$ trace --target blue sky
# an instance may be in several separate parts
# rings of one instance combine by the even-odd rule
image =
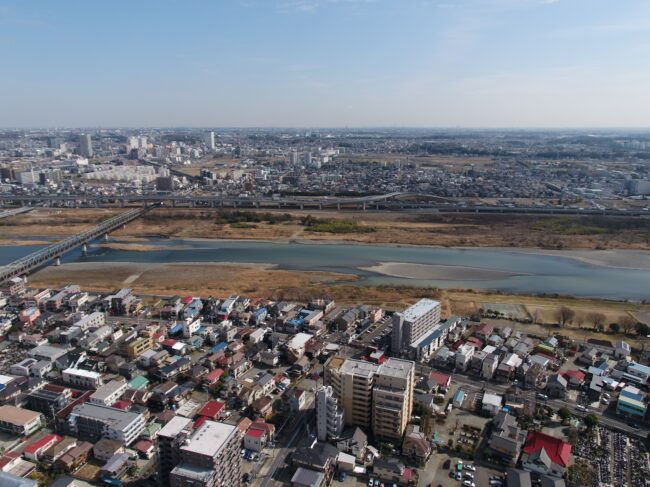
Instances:
[[[650,127],[650,1],[644,0],[78,0],[36,1],[0,0],[0,126],[292,126],[315,127],[356,126],[498,127]]]

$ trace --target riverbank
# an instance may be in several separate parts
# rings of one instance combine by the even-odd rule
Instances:
[[[224,210],[210,209],[182,209],[160,208],[152,211],[112,234],[121,239],[137,239],[154,236],[176,239],[204,238],[213,239],[329,242],[414,245],[423,246],[536,248],[549,250],[566,249],[619,249],[650,250],[650,221],[642,219],[591,217],[560,217],[517,215],[442,214],[419,211],[390,212],[384,211],[316,211],[252,210],[247,212],[261,215],[260,221],[234,224],[224,222]],[[10,240],[37,235],[47,237],[63,237],[77,233],[91,225],[123,211],[118,209],[36,209],[28,213],[0,220],[0,228],[4,239]],[[318,219],[351,222],[345,233],[312,232],[303,222],[310,214]],[[273,222],[264,215],[289,215],[279,222]]]

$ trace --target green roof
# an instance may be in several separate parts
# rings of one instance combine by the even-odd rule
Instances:
[[[136,390],[140,390],[144,389],[148,386],[149,382],[149,381],[146,377],[142,376],[136,376],[130,381],[128,383],[129,388]]]

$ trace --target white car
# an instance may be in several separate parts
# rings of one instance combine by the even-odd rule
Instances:
[[[469,464],[464,466],[464,469],[469,471],[472,472],[476,471],[476,469],[473,465]]]
[[[475,483],[471,481],[467,480],[465,480],[462,485],[465,487],[475,487]]]

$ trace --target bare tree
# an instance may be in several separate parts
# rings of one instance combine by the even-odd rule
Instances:
[[[600,330],[604,329],[604,325],[606,318],[606,316],[602,313],[597,312],[593,312],[588,315],[587,319],[593,324],[596,330]]]
[[[557,310],[555,315],[557,320],[561,327],[565,327],[567,323],[570,323],[573,319],[575,315],[575,311],[565,306],[563,306]]]
[[[619,317],[618,322],[623,330],[624,334],[629,334],[634,328],[636,324],[636,320],[634,320],[631,316],[627,315],[621,315],[623,316]]]
[[[585,321],[585,315],[582,313],[580,313],[576,315],[575,321],[578,327],[581,329]]]

